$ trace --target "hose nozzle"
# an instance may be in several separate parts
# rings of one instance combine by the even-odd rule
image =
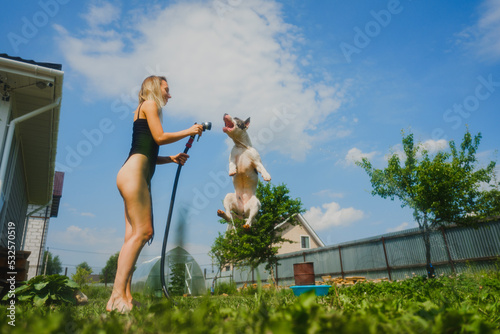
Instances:
[[[203,127],[203,131],[207,130],[211,130],[212,124],[211,122],[205,122],[201,123]]]

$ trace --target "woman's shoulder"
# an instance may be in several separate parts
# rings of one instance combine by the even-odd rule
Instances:
[[[152,114],[158,114],[158,109],[157,105],[154,101],[150,100],[147,100],[142,103],[141,108],[142,113],[147,117]]]
[[[142,110],[147,110],[145,109],[157,111],[157,106],[155,101],[151,100],[146,100],[142,102]]]

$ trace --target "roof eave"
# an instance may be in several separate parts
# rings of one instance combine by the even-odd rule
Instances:
[[[16,75],[24,76],[46,81],[51,83],[54,85],[53,96],[51,97],[52,103],[62,98],[62,92],[64,72],[50,67],[46,67],[44,63],[28,62],[16,60],[10,58],[0,57],[0,68],[4,71]],[[47,162],[49,166],[50,175],[46,175],[50,181],[46,191],[46,203],[50,201],[52,197],[56,155],[57,148],[60,108],[61,104],[60,103],[53,109],[54,121],[51,133],[52,141],[50,151],[51,152]],[[43,204],[41,203],[31,203],[34,204]]]
[[[288,223],[290,219],[292,219],[296,217],[306,230],[312,237],[319,247],[324,247],[325,245],[321,239],[319,237],[314,230],[309,224],[305,218],[299,213],[295,214],[294,214],[281,223],[276,226],[275,229],[277,229]]]

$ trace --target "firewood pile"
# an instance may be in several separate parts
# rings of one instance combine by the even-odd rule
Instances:
[[[273,288],[273,284],[267,283],[269,284],[262,284],[261,287],[263,289],[269,289]],[[241,290],[248,288],[247,283],[244,283],[244,285],[238,288],[237,289],[238,292],[241,292]],[[250,285],[253,289],[257,289],[258,288],[258,284],[254,284],[256,283]]]
[[[366,279],[366,277],[360,276],[341,277],[337,277],[333,278],[330,276],[322,276],[322,281],[316,281],[316,285],[326,285],[347,286],[351,286],[359,282],[367,282],[367,281],[376,283],[384,281],[388,281],[388,278],[370,279]]]
[[[338,287],[345,287],[352,286],[359,282],[370,282],[377,283],[390,280],[387,277],[375,279],[368,279],[362,276],[352,276],[341,278],[343,277],[336,277],[332,278],[331,276],[321,276],[322,281],[315,281],[315,285],[335,285]],[[238,293],[247,288],[251,287],[257,290],[258,284],[249,284],[245,283],[245,284],[237,289]],[[275,286],[271,284],[263,284],[261,289],[270,289]],[[279,289],[284,288],[288,288],[294,284],[290,284],[292,285],[280,286],[276,287]]]

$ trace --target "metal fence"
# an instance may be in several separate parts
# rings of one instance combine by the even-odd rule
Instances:
[[[384,278],[391,280],[397,280],[404,279],[413,275],[426,275],[426,266],[425,247],[421,230],[416,228],[407,230],[309,250],[285,254],[278,257],[278,265],[273,274],[279,286],[294,285],[293,263],[313,262],[316,280],[320,281],[322,276],[342,277],[351,276],[363,276],[369,279]],[[437,275],[463,272],[467,270],[477,271],[494,269],[498,270],[500,254],[500,219],[489,222],[481,223],[477,228],[452,226],[439,228],[431,232],[431,260]],[[265,282],[271,278],[270,273],[265,270],[265,265],[261,265],[253,271],[245,267],[223,272],[218,276],[217,282],[235,282],[237,286],[255,283],[259,280]],[[214,275],[206,275],[207,288],[211,285]]]

